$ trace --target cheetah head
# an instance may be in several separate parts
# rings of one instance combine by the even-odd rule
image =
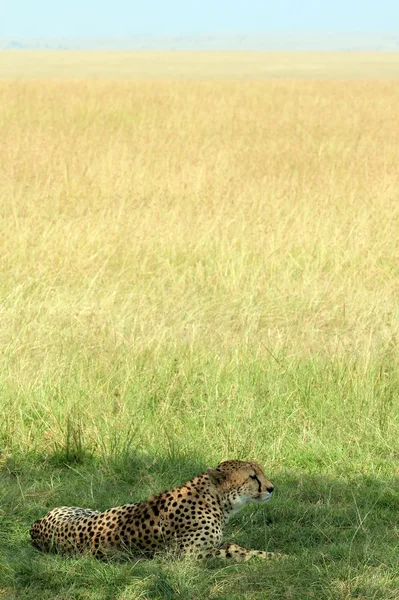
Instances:
[[[219,464],[216,469],[208,469],[207,473],[212,483],[217,486],[225,498],[229,500],[232,510],[235,512],[250,502],[264,503],[271,499],[274,488],[273,484],[266,478],[262,469],[257,463],[240,461],[226,461]]]

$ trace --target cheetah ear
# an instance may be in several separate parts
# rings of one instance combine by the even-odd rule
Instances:
[[[207,468],[207,473],[212,483],[213,483],[217,485],[221,483],[225,480],[226,476],[227,475],[223,472],[217,469],[211,468]]]

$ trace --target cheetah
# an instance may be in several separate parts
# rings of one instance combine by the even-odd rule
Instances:
[[[223,527],[230,517],[250,502],[265,503],[271,498],[274,488],[257,463],[234,460],[221,462],[216,468],[211,468],[182,485],[141,502],[127,504],[100,512],[95,510],[70,507],[55,508],[33,524],[30,533],[34,546],[43,551],[55,551],[69,554],[89,552],[100,558],[109,554],[124,552],[150,557],[159,552],[173,550],[180,554],[193,555],[199,559],[219,557],[240,562],[255,556],[266,559],[274,557],[275,553],[253,550],[248,550],[233,543],[221,543]]]

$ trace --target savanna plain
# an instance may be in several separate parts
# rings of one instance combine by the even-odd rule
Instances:
[[[0,80],[0,338],[0,598],[41,600],[230,599],[393,600],[399,598],[399,373],[398,358],[399,324],[399,56],[379,54],[357,64],[355,55],[256,55],[191,55],[123,54],[118,62],[115,53],[3,53],[8,65]],[[281,561],[254,561],[242,564],[207,563],[168,556],[106,563],[87,556],[77,559],[39,553],[29,544],[29,524],[57,505],[103,508],[140,500],[182,482],[224,459],[259,460],[276,488],[273,499],[265,506],[249,506],[231,520],[224,538],[250,548],[281,552],[289,556]]]

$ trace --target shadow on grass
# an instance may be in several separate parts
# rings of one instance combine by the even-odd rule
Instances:
[[[399,478],[384,480],[362,476],[345,480],[322,476],[283,472],[272,477],[276,487],[275,497],[267,506],[250,506],[230,520],[224,538],[250,548],[281,552],[290,556],[282,561],[254,561],[236,566],[217,561],[206,563],[165,558],[117,563],[103,563],[90,557],[72,559],[42,554],[31,547],[28,537],[30,523],[56,505],[78,505],[101,509],[128,502],[133,502],[183,482],[207,467],[195,459],[179,456],[164,458],[131,454],[122,460],[99,464],[90,459],[79,465],[49,466],[48,461],[28,467],[4,470],[0,475],[0,515],[1,519],[0,588],[13,590],[14,597],[47,598],[170,598],[264,598],[323,599],[369,598],[385,600],[397,598],[398,580],[398,534]]]

